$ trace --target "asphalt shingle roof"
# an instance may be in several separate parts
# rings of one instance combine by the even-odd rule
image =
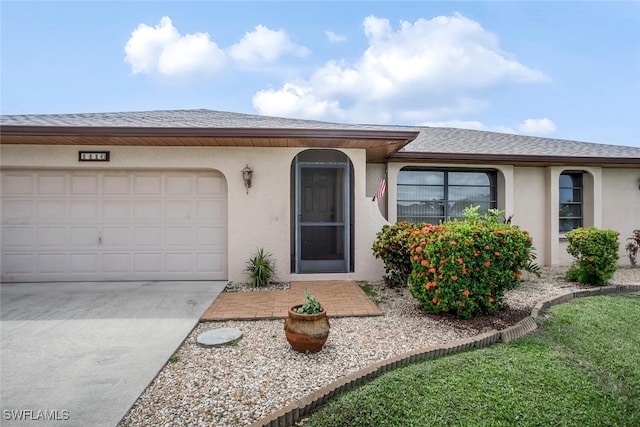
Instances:
[[[237,128],[242,129],[251,128],[280,129],[320,129],[335,130],[348,129],[371,130],[411,130],[410,128],[373,125],[360,125],[333,123],[320,121],[284,118],[201,109],[196,110],[170,110],[127,112],[66,114],[28,115],[6,115],[0,116],[0,125],[23,126],[56,126],[79,127],[125,127],[148,128]]]
[[[176,110],[100,113],[29,115],[0,115],[0,125],[5,126],[40,126],[85,127],[162,128],[289,129],[392,131],[420,131],[418,137],[399,151],[403,153],[437,153],[530,156],[574,157],[629,158],[640,159],[640,148],[611,145],[474,130],[447,128],[336,123],[255,115],[201,109],[197,110]]]
[[[403,148],[402,152],[473,154],[529,156],[587,157],[620,158],[640,158],[640,148],[575,141],[483,131],[452,128],[430,128],[422,127],[418,137]]]

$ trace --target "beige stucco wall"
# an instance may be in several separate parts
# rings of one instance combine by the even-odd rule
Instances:
[[[519,226],[523,229],[528,231],[533,238],[536,250],[537,262],[540,264],[544,264],[547,257],[548,240],[546,231],[549,226],[546,216],[546,181],[544,168],[524,167],[516,167],[514,170],[514,207],[512,223]]]
[[[603,187],[602,198],[602,227],[606,229],[612,229],[620,232],[619,240],[620,242],[619,263],[625,265],[630,264],[628,254],[624,248],[627,242],[627,238],[631,237],[633,230],[640,229],[640,168],[634,169],[604,169],[602,175],[602,183]]]
[[[385,221],[377,206],[366,194],[367,171],[365,150],[359,149],[342,150],[350,159],[354,168],[355,249],[354,272],[346,274],[291,275],[290,264],[291,219],[290,214],[290,169],[293,158],[303,149],[295,148],[198,147],[75,146],[1,145],[0,150],[0,164],[2,168],[41,169],[54,168],[72,170],[86,169],[95,170],[101,169],[138,170],[150,169],[173,170],[218,170],[226,177],[228,196],[228,279],[232,281],[246,281],[243,271],[247,260],[261,247],[272,253],[276,262],[278,279],[283,281],[294,280],[339,279],[378,280],[383,272],[382,263],[372,258],[371,245],[377,232]],[[111,160],[107,163],[82,163],[77,160],[79,150],[96,151],[110,151]],[[241,170],[248,164],[254,170],[251,190],[246,195]]]
[[[530,232],[534,240],[538,264],[546,266],[563,266],[570,265],[574,259],[566,252],[567,241],[559,232],[559,177],[562,172],[572,170],[585,171],[584,188],[584,225],[614,229],[620,232],[620,264],[630,264],[624,248],[626,238],[631,236],[634,229],[640,228],[640,169],[609,169],[597,167],[518,167],[486,164],[488,165],[473,165],[472,169],[498,169],[498,206],[508,216],[513,214],[512,223]],[[405,166],[441,167],[444,165],[431,163],[393,163],[388,166],[390,188],[396,188],[398,171]],[[389,220],[394,223],[397,218],[397,203],[396,194],[391,192],[388,199]],[[468,168],[470,165],[452,164],[445,167],[452,168]]]

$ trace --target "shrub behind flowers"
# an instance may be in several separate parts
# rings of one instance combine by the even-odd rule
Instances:
[[[386,274],[383,278],[386,285],[390,287],[403,287],[407,285],[408,277],[412,269],[410,254],[410,243],[409,239],[411,232],[420,228],[420,225],[402,221],[390,225],[384,225],[381,231],[377,233],[372,249],[375,257],[383,260]]]
[[[478,215],[476,207],[465,210],[465,221],[449,221],[439,225],[425,225],[420,229],[411,233],[410,241],[412,269],[409,280],[411,293],[424,307],[428,313],[450,313],[462,318],[466,318],[483,313],[492,313],[501,306],[504,294],[521,283],[523,270],[538,273],[538,267],[533,261],[534,257],[532,239],[527,232],[500,220],[499,211],[493,210],[484,215]]]
[[[608,280],[612,277],[617,267],[618,253],[619,246],[618,239],[619,233],[614,230],[603,230],[593,227],[587,228],[577,228],[567,233],[566,237],[569,242],[567,250],[575,259],[574,263],[567,273],[567,278],[582,283],[601,286],[606,285]]]

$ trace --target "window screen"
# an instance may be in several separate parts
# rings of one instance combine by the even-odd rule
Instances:
[[[483,213],[497,207],[496,192],[497,173],[493,170],[454,170],[428,169],[412,167],[405,167],[398,173],[397,220],[402,221],[436,224],[453,218],[464,219],[464,209],[473,206],[480,206],[479,213]]]

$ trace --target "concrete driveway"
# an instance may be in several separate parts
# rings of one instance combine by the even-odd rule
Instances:
[[[0,295],[0,424],[4,426],[115,426],[121,419],[197,323],[203,313],[224,288],[226,282],[139,282],[23,283],[1,284]]]

